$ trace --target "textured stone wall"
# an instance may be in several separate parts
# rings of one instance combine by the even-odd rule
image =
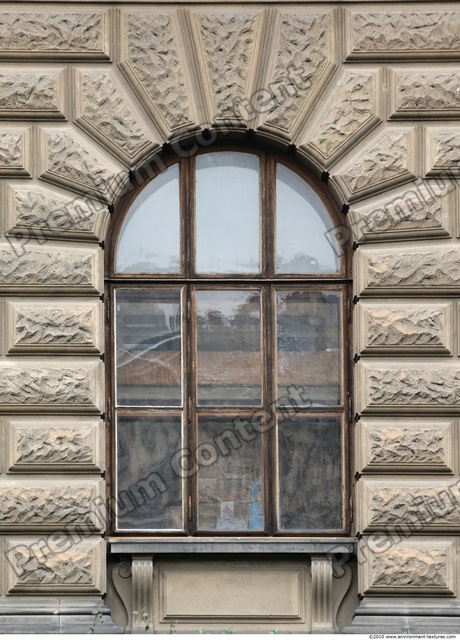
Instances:
[[[356,354],[352,453],[356,475],[355,521],[362,536],[359,591],[363,594],[459,596],[455,562],[460,526],[458,511],[460,368],[459,315],[460,273],[459,212],[460,12],[452,6],[423,5],[415,10],[412,3],[379,3],[374,6],[321,4],[223,5],[93,4],[1,3],[0,28],[0,327],[0,552],[10,560],[0,577],[0,600],[15,594],[93,594],[105,592],[105,548],[99,535],[106,530],[103,483],[105,440],[101,417],[105,414],[103,321],[105,307],[103,278],[104,244],[110,216],[129,183],[129,173],[146,163],[167,142],[181,150],[181,136],[205,147],[204,129],[220,128],[228,141],[253,128],[258,140],[295,151],[297,158],[324,180],[346,214],[338,236],[355,245],[353,349]],[[383,535],[381,545],[368,544],[377,533]],[[398,541],[393,534],[402,528],[409,535]],[[60,535],[43,549],[42,538]]]

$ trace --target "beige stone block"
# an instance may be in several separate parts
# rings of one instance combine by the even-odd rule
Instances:
[[[33,187],[10,183],[6,191],[6,222],[7,236],[23,244],[27,239],[36,240],[39,244],[43,244],[49,239],[56,239],[98,241],[104,239],[108,216],[108,210],[107,206],[91,198],[74,197],[70,198],[56,191],[33,185]]]
[[[60,294],[83,293],[91,294],[102,293],[103,289],[103,274],[102,267],[103,253],[101,249],[83,245],[59,246],[54,244],[39,246],[28,244],[29,238],[19,242],[13,240],[0,246],[0,292],[42,293],[51,292]]]
[[[421,245],[407,244],[399,246],[389,246],[382,248],[359,247],[355,254],[355,294],[359,296],[376,295],[376,296],[389,295],[405,296],[450,294],[460,290],[460,246],[453,244],[446,244]]]
[[[31,132],[31,128],[17,127],[0,127],[0,177],[7,177],[14,176],[29,177],[31,174],[31,156],[30,152]]]
[[[81,69],[75,70],[76,98],[76,117],[75,122],[92,136],[101,144],[106,147],[123,161],[129,163],[141,154],[145,155],[160,145],[153,141],[147,127],[143,122],[142,118],[127,96],[126,91],[115,78],[112,72],[108,72],[101,69]]]
[[[41,60],[45,59],[60,60],[84,59],[93,60],[109,59],[110,25],[110,15],[108,11],[77,9],[73,7],[64,7],[60,10],[50,5],[46,11],[37,11],[35,7],[27,9],[15,10],[3,9],[0,21],[0,60]]]
[[[104,409],[104,390],[103,365],[100,361],[74,360],[63,358],[42,360],[22,358],[18,360],[0,361],[0,412],[57,411],[67,413],[101,413]]]
[[[460,68],[453,68],[449,70],[439,68],[429,68],[419,72],[413,68],[390,70],[390,114],[391,119],[406,118],[457,118],[460,114],[460,94],[458,90],[460,85]]]
[[[430,238],[450,236],[454,217],[455,205],[455,190],[450,183],[444,183],[432,180],[420,180],[407,185],[401,190],[364,206],[352,206],[348,212],[347,221],[351,231],[353,240],[360,243],[367,242],[390,241],[400,239]]]
[[[458,507],[460,496],[460,483],[458,479],[439,478],[432,477],[428,479],[370,479],[363,476],[357,484],[357,497],[358,501],[357,516],[357,528],[359,532],[382,531],[409,531],[413,533],[425,533],[431,531],[455,531],[460,530],[460,511]]]
[[[415,147],[416,133],[414,128],[397,127],[384,130],[362,147],[355,149],[352,158],[347,157],[345,161],[331,169],[331,179],[347,201],[352,202],[413,180],[416,174],[416,152]]]
[[[33,67],[25,71],[23,67],[15,68],[6,67],[0,70],[0,117],[11,119],[37,118],[46,119],[65,119],[65,72],[63,68],[48,68],[39,72]]]
[[[387,472],[398,473],[429,473],[438,472],[453,473],[458,467],[457,456],[458,444],[458,424],[453,420],[433,418],[429,419],[413,419],[397,420],[392,417],[384,419],[360,419],[356,425],[356,471],[363,472],[383,473]]]
[[[355,306],[356,314],[356,325],[359,329],[356,333],[356,352],[360,354],[383,354],[388,355],[413,353],[418,354],[453,354],[453,326],[452,305],[448,303],[436,303],[416,302],[406,303],[389,301],[382,303],[375,303],[364,300]]]
[[[237,560],[158,561],[155,572],[157,603],[154,607],[158,625],[168,625],[172,618],[180,625],[185,622],[221,623],[220,627],[242,625],[246,628],[256,627],[265,629],[283,624],[297,623],[301,627],[310,627],[311,609],[309,594],[311,580],[307,564],[296,561],[269,561]]]
[[[458,579],[457,562],[458,544],[457,539],[452,537],[435,538],[412,536],[406,540],[383,535],[365,537],[359,542],[362,548],[366,547],[366,561],[360,563],[360,590],[363,595],[384,595],[393,596],[416,595],[441,595],[450,596],[458,594]]]
[[[356,411],[363,414],[376,413],[392,414],[403,413],[413,413],[421,415],[425,413],[450,413],[456,409],[460,401],[460,365],[457,360],[448,362],[436,359],[416,361],[402,360],[391,362],[368,358],[359,360],[356,366],[356,382],[357,394]]]
[[[105,561],[105,542],[99,538],[92,536],[85,537],[69,536],[60,531],[40,536],[15,536],[6,539],[7,594],[51,595],[72,594],[79,595],[97,593],[104,593],[106,580]]]
[[[192,92],[188,86],[179,42],[178,21],[177,11],[144,9],[129,11],[122,10],[120,14],[121,46],[120,67],[135,93],[152,116],[162,139],[167,139],[171,133],[195,126],[196,118],[190,98]]]
[[[102,302],[93,300],[87,301],[63,299],[29,299],[25,300],[11,299],[6,301],[6,319],[7,353],[54,353],[58,354],[75,353],[101,353],[103,349],[103,343]]]
[[[76,419],[47,417],[47,418],[31,418],[26,420],[19,418],[11,418],[6,420],[6,453],[7,457],[6,466],[8,473],[34,473],[81,472],[87,473],[103,471],[104,467],[104,426],[102,420],[84,418]]]
[[[380,122],[382,116],[381,75],[381,70],[355,69],[344,69],[329,94],[322,101],[320,111],[311,124],[300,146],[301,150],[308,156],[319,162],[320,166],[327,169],[348,151],[373,128]]]
[[[351,60],[413,59],[417,60],[428,59],[437,61],[441,58],[458,58],[460,54],[460,42],[458,36],[460,25],[460,12],[447,9],[435,11],[432,6],[427,10],[404,8],[392,8],[386,7],[378,10],[354,9],[345,11],[345,41],[346,59]]]
[[[260,128],[288,140],[294,140],[297,133],[303,126],[305,120],[311,116],[311,108],[335,70],[337,65],[337,58],[335,33],[337,21],[337,10],[328,8],[302,9],[298,5],[290,10],[282,8],[277,42],[273,48],[274,58],[270,63],[273,70],[269,77],[269,84],[256,89],[262,90],[261,105],[257,104],[258,94],[254,94],[256,110],[260,111],[263,124]]]
[[[425,141],[424,166],[425,175],[430,176],[442,175],[454,178],[460,176],[460,134],[458,126],[453,126],[449,127],[426,127],[425,132]]]
[[[40,178],[47,181],[75,192],[92,196],[105,202],[112,202],[115,196],[121,192],[128,179],[127,169],[106,154],[104,155],[82,136],[71,129],[51,128],[40,130],[39,135],[40,140],[39,173]]]

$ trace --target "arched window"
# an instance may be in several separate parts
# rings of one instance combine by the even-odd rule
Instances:
[[[317,535],[346,533],[346,487],[347,345],[346,308],[348,283],[345,260],[335,238],[334,205],[314,182],[285,157],[260,151],[218,149],[183,159],[175,158],[126,204],[114,229],[109,291],[114,315],[112,383],[116,513],[114,531],[134,534]]]

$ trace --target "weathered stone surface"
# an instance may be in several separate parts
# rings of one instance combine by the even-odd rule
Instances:
[[[108,208],[94,199],[69,198],[57,194],[53,191],[39,187],[27,188],[20,186],[12,186],[8,188],[7,221],[7,233],[13,240],[17,238],[19,242],[23,242],[27,237],[38,240],[41,244],[49,238],[74,238],[92,240],[96,241],[102,239],[104,230],[108,215]]]
[[[43,470],[69,472],[75,471],[100,472],[103,468],[103,452],[102,447],[103,423],[97,419],[90,420],[84,419],[79,421],[59,418],[49,418],[45,419],[36,418],[27,420],[11,419],[7,421],[7,468],[10,473],[17,472],[33,471],[38,472]]]
[[[66,527],[66,531],[71,531],[76,527],[98,531],[104,530],[105,513],[103,508],[104,504],[102,493],[102,480],[81,482],[60,480],[53,484],[51,480],[47,482],[34,480],[33,482],[5,482],[0,484],[0,531],[15,529],[28,530],[48,530]]]
[[[366,413],[383,411],[387,412],[404,411],[445,411],[450,412],[460,404],[460,369],[457,363],[440,363],[439,361],[414,363],[393,363],[377,362],[367,359],[358,363],[359,387],[359,412]]]
[[[31,71],[24,72],[18,69],[8,71],[4,70],[0,74],[0,116],[11,118],[39,117],[44,118],[64,118],[63,97],[62,83],[64,74],[61,70]]]
[[[413,139],[415,130],[398,128],[385,131],[381,134],[343,166],[334,172],[334,180],[339,184],[349,200],[354,201],[366,195],[378,192],[408,181],[414,178]]]
[[[397,295],[415,295],[421,293],[438,295],[443,292],[458,291],[460,286],[460,247],[452,244],[446,244],[429,247],[414,248],[413,245],[404,247],[368,250],[367,248],[358,249],[356,288],[357,295],[378,294],[393,292]]]
[[[254,34],[255,24],[254,13],[225,13],[208,13],[198,14],[201,35],[215,103],[215,119],[235,119],[240,110],[238,105],[245,98],[250,67],[254,44]]]
[[[141,125],[140,121],[133,108],[124,96],[124,90],[114,78],[112,74],[98,70],[81,70],[76,73],[78,98],[77,117],[76,122],[91,134],[98,138],[100,142],[116,152],[121,158],[130,160],[153,146],[146,129]]]
[[[347,41],[348,59],[371,58],[377,58],[381,59],[396,58],[405,60],[410,57],[436,59],[440,57],[457,57],[460,53],[460,12],[454,11],[401,11],[390,9],[384,9],[380,11],[368,11],[356,10],[348,12],[346,17],[347,29]]]
[[[353,238],[357,242],[381,240],[388,240],[392,238],[409,238],[443,236],[450,235],[453,186],[448,182],[443,183],[431,180],[418,180],[396,195],[380,200],[374,204],[363,207],[352,207],[349,212],[348,219]]]
[[[26,176],[30,175],[30,129],[18,128],[0,128],[0,176]]]
[[[191,124],[194,120],[184,73],[180,57],[174,15],[170,12],[138,12],[122,14],[125,29],[126,53],[121,65],[129,80],[134,81],[134,88],[140,89],[139,96],[152,112],[159,127],[167,133]]]
[[[357,424],[357,471],[362,472],[414,472],[418,473],[426,471],[454,472],[454,436],[456,425],[453,421],[425,420],[368,420],[362,419]]]
[[[426,144],[427,152],[425,158],[425,172],[427,176],[435,175],[456,176],[460,176],[460,133],[457,127],[434,128],[426,128]]]
[[[57,129],[41,130],[41,138],[43,155],[41,156],[40,177],[46,180],[87,195],[92,195],[108,203],[120,191],[127,180],[127,171],[113,162],[106,156],[101,154],[82,138],[72,131]]]
[[[102,363],[70,362],[65,360],[40,362],[36,360],[25,362],[22,358],[19,363],[8,362],[4,361],[0,362],[0,411],[9,411],[19,409],[23,411],[41,408],[53,409],[66,412],[84,412],[99,413],[102,409],[103,382],[101,378],[102,374]]]
[[[105,575],[105,563],[104,541],[99,538],[93,537],[78,541],[60,532],[45,537],[22,536],[8,539],[6,552],[7,562],[7,593],[47,594],[52,593],[98,593],[104,589]],[[43,544],[44,539],[48,544]]]
[[[459,90],[460,76],[458,70],[447,71],[439,69],[433,69],[422,73],[412,70],[404,70],[392,71],[391,118],[410,117],[454,117],[460,113],[460,94]]]
[[[374,530],[391,529],[395,526],[405,528],[411,527],[411,531],[422,533],[431,530],[460,529],[460,512],[459,508],[460,488],[458,481],[448,480],[421,480],[417,481],[401,480],[370,480],[363,477],[359,482],[358,490],[360,505],[358,512],[359,528],[361,532]]]
[[[0,291],[26,291],[37,292],[37,289],[69,293],[73,292],[97,293],[103,290],[101,269],[102,253],[100,249],[81,247],[69,249],[42,246],[30,248],[27,246],[28,238],[26,238],[26,244],[11,242],[11,244],[0,246]]]
[[[321,161],[323,166],[327,168],[336,160],[344,154],[350,145],[366,133],[380,121],[380,72],[361,69],[346,69],[338,80],[329,96],[322,105],[319,113],[301,146]]]
[[[359,340],[358,349],[360,353],[405,353],[409,352],[422,353],[452,353],[451,308],[449,304],[430,304],[422,303],[409,305],[405,303],[390,303],[384,304],[367,304],[363,303],[358,306],[359,319],[362,333]]]
[[[86,59],[101,59],[108,58],[108,13],[98,11],[72,12],[68,11],[62,12],[53,11],[43,12],[3,11],[0,20],[0,59],[18,59],[32,56],[36,59],[50,58],[57,59],[79,58]]]
[[[60,353],[73,352],[88,352],[99,353],[102,348],[102,333],[101,312],[102,304],[98,301],[85,302],[73,301],[63,301],[54,299],[46,301],[19,301],[11,300],[7,302],[7,313],[8,325],[7,332],[9,353],[22,352],[56,352]]]
[[[274,68],[268,89],[273,96],[272,102],[264,108],[265,123],[287,132],[292,129],[300,113],[311,101],[319,87],[322,80],[324,81],[334,69],[334,32],[335,12],[286,12],[282,14]]]
[[[389,538],[380,535],[379,544],[371,554],[368,562],[360,563],[363,593],[367,595],[378,594],[386,594],[390,596],[397,594],[453,595],[457,591],[455,566],[455,538],[434,539],[415,537],[395,543]]]

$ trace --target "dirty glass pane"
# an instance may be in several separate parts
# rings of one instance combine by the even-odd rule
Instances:
[[[336,273],[339,269],[339,258],[341,250],[336,238],[336,230],[325,205],[310,185],[294,172],[281,164],[277,164],[276,176],[276,272],[281,274],[294,273]]]
[[[263,503],[262,460],[262,441],[259,418],[243,419],[233,418],[202,418],[199,422],[199,443],[197,451],[198,477],[198,525],[200,530],[236,531],[241,530],[264,530]]]
[[[196,273],[260,273],[260,216],[259,193],[259,157],[252,154],[233,152],[220,152],[200,155],[196,159]]]
[[[159,274],[180,272],[180,218],[179,195],[179,165],[175,164],[154,178],[141,192],[132,204],[126,217],[119,237],[116,255],[116,272],[121,273],[146,273]]]
[[[199,405],[228,406],[249,406],[260,405],[262,372],[260,299],[260,292],[252,290],[217,290],[207,291],[201,290],[196,293],[197,309],[197,367],[198,401]]]
[[[173,470],[171,463],[174,453],[181,449],[181,422],[179,417],[168,417],[153,416],[149,417],[118,417],[117,426],[117,520],[119,529],[129,530],[156,529],[183,529],[182,491],[182,480]]]
[[[179,290],[131,290],[116,290],[116,372],[117,402],[118,406],[181,406],[181,306]]]
[[[284,419],[280,416],[279,423],[278,453],[279,457],[279,527],[282,531],[337,529],[341,528],[341,475],[340,452],[340,418],[304,418]]]
[[[300,406],[338,406],[341,400],[340,389],[341,368],[340,311],[340,291],[306,291],[284,290],[277,292],[277,367],[278,385],[277,396],[279,405],[284,406],[289,404]]]

